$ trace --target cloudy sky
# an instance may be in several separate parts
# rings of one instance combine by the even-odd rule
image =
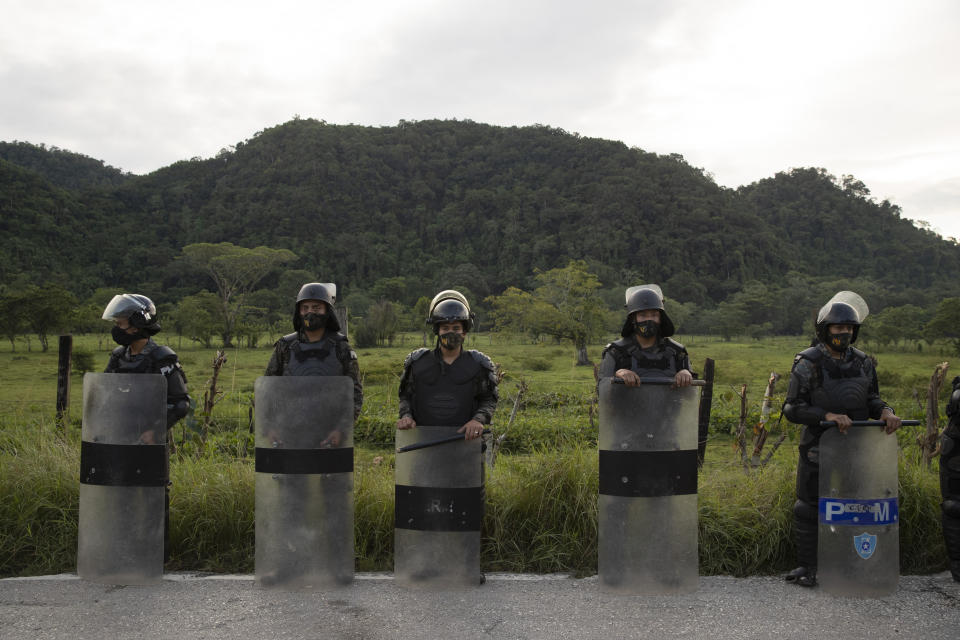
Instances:
[[[42,143],[79,152],[134,173],[146,173],[185,158],[205,157],[297,115],[339,124],[394,125],[400,120],[463,119],[502,125],[545,124],[663,154],[678,153],[728,187],[749,183],[793,167],[818,166],[837,176],[851,174],[864,181],[874,196],[901,205],[904,217],[925,221],[945,236],[960,237],[960,1],[847,0],[780,2],[767,0],[501,1],[469,2],[449,0],[267,2],[12,0],[0,0],[0,140]]]

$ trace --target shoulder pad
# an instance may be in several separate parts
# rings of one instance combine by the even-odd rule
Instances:
[[[331,337],[334,342],[338,358],[342,361],[345,360],[358,360],[357,355],[350,345],[346,337],[342,333],[338,333]]]
[[[491,359],[479,350],[468,350],[474,361],[490,371],[494,371],[495,367]]]
[[[850,347],[852,353],[857,359],[861,360],[865,360],[870,357],[864,352],[854,347]]]
[[[421,348],[412,352],[405,358],[404,365],[405,367],[409,365],[418,360],[425,355],[431,351],[425,348]]]
[[[797,354],[795,358],[795,363],[801,359],[805,359],[818,364],[822,360],[823,352],[818,347],[814,346],[806,349]]]
[[[124,346],[118,346],[111,351],[111,356],[120,357],[124,354],[126,347]]]
[[[156,362],[162,362],[177,361],[177,354],[169,347],[165,345],[159,345],[149,353],[150,357]]]
[[[948,417],[953,418],[956,414],[960,413],[960,377],[956,377],[953,381],[954,389],[948,402],[946,410]]]
[[[299,335],[296,331],[295,333],[288,334],[280,338],[279,342],[281,341],[289,344],[299,339]]]
[[[614,349],[622,351],[628,347],[630,343],[630,338],[621,338],[617,340],[609,343],[604,347],[604,352],[611,349]]]
[[[686,352],[684,345],[676,341],[669,337],[664,339],[665,344],[680,352]]]

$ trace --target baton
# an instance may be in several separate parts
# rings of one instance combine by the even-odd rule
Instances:
[[[881,420],[853,420],[850,426],[886,426],[885,422]],[[901,420],[901,426],[918,426],[922,423],[918,420]],[[829,427],[836,426],[836,421],[822,421],[818,424],[822,427]]]
[[[397,449],[396,452],[400,453],[434,446],[452,442],[465,439],[465,433],[464,433],[433,440],[420,442],[408,445]],[[480,435],[486,435],[491,433],[490,429],[483,429]]]
[[[641,385],[662,385],[660,386],[674,385],[675,383],[674,378],[640,378]],[[707,386],[707,380],[693,379],[690,386]],[[614,384],[625,384],[624,379],[617,377],[613,377],[612,382]]]

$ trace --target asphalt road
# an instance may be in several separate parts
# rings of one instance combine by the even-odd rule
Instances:
[[[489,574],[486,585],[472,589],[438,592],[401,588],[387,574],[360,574],[350,588],[327,592],[284,592],[254,587],[252,576],[170,574],[157,586],[111,586],[82,581],[71,575],[0,580],[0,639],[172,639],[253,639],[412,638],[416,640],[481,638],[534,639],[706,638],[713,640],[748,638],[874,640],[906,638],[957,640],[960,636],[960,586],[945,573],[929,576],[902,576],[895,596],[873,600],[831,598],[818,589],[806,589],[787,584],[777,577],[703,577],[695,594],[657,597],[619,596],[601,591],[596,578],[577,579],[561,576]]]

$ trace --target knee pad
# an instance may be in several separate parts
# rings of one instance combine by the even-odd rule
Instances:
[[[952,457],[953,451],[955,447],[955,442],[953,437],[945,431],[941,436],[940,440],[941,454],[941,462]]]
[[[960,456],[955,456],[949,459],[945,459],[941,458],[940,465],[941,463],[940,476],[942,497],[946,500],[960,501]]]
[[[950,499],[945,499],[941,505],[943,515],[950,518],[960,520],[960,500]]]
[[[793,510],[794,515],[798,520],[818,522],[818,506],[802,500],[797,500],[794,505]]]

